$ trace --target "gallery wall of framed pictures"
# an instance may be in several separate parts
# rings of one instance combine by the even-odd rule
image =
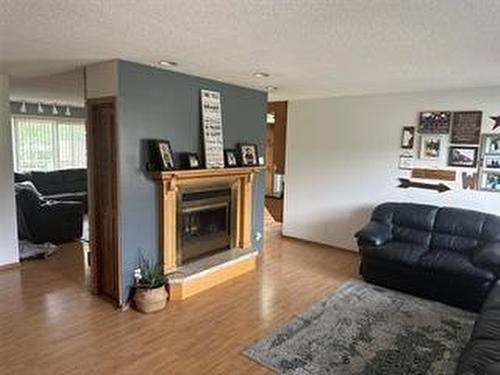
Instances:
[[[464,179],[464,189],[470,188],[471,179],[475,179],[474,189],[478,190],[500,192],[500,133],[482,134],[483,113],[479,111],[423,111],[418,114],[418,126],[404,126],[402,130],[399,163],[399,170],[412,170],[419,167],[430,167],[437,170],[447,170],[460,169],[458,175]]]

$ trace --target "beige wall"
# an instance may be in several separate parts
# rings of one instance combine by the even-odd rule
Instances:
[[[443,194],[421,190],[404,190],[397,188],[398,177],[409,177],[409,172],[398,170],[402,126],[417,124],[418,111],[435,109],[442,110],[483,110],[483,131],[490,131],[492,122],[488,116],[500,115],[500,87],[481,89],[351,97],[293,101],[289,102],[287,145],[285,212],[283,232],[287,235],[350,249],[356,249],[354,234],[368,219],[372,208],[379,203],[386,201],[405,201],[462,207],[500,214],[500,193],[465,191],[461,188],[461,179],[450,185],[454,190]]]
[[[85,67],[85,99],[91,99],[116,96],[118,95],[118,74],[117,61],[110,61],[106,62],[89,65]]]
[[[4,265],[18,262],[17,225],[14,192],[13,169],[12,138],[10,122],[9,97],[9,82],[8,77],[4,75],[0,75],[0,265]]]

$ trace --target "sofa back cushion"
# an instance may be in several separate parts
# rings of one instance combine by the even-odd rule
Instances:
[[[419,245],[426,249],[430,247],[432,237],[432,233],[437,213],[439,208],[435,206],[409,203],[385,203],[378,206],[374,211],[372,216],[372,220],[384,223],[391,227],[394,241],[411,243]]]
[[[44,195],[50,195],[66,193],[82,192],[87,191],[87,169],[67,169],[65,170],[59,170],[46,172],[38,171],[31,171],[31,179],[39,191]]]
[[[446,250],[456,252],[469,257],[473,255],[474,251],[480,247],[483,243],[500,241],[500,218],[495,216],[475,211],[448,207],[444,207],[439,210],[437,217],[432,238],[431,248],[435,250]]]

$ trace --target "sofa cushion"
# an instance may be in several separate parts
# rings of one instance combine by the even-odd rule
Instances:
[[[66,170],[59,170],[46,172],[38,171],[31,171],[31,178],[35,185],[43,195],[51,195],[65,193],[87,191],[87,173],[86,169],[68,169]]]
[[[43,202],[43,198],[40,192],[39,192],[31,181],[23,181],[25,182],[15,183],[15,191],[18,204],[20,203],[24,203],[30,206],[36,206]]]
[[[452,251],[442,250],[431,250],[419,259],[418,264],[420,267],[440,273],[447,274],[451,276],[486,281],[492,281],[495,279],[495,275],[491,272],[474,266],[467,257]]]
[[[486,368],[500,361],[500,340],[472,340],[467,345],[460,358],[456,373],[462,375],[484,375]]]
[[[407,265],[415,265],[423,254],[424,254],[428,251],[423,247],[415,244],[400,242],[391,242],[384,245],[376,247],[377,246],[367,246],[362,248],[362,255],[371,258],[376,258]]]
[[[404,203],[385,203],[377,206],[372,215],[372,220],[381,222],[390,225],[392,229],[395,241],[411,243],[420,245],[426,248],[430,247],[431,233],[433,229],[436,216],[439,208],[435,206],[418,204]]]
[[[465,255],[470,255],[480,244],[482,237],[483,228],[488,215],[474,211],[448,207],[442,207],[439,211],[437,215],[433,234],[431,248],[436,249],[455,251]]]
[[[488,340],[498,340],[500,346],[500,284],[497,285],[490,293],[481,310],[481,313],[476,321],[474,329],[471,338],[473,340],[481,339]]]

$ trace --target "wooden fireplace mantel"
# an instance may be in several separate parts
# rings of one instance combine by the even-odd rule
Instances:
[[[237,248],[248,249],[251,245],[252,221],[252,188],[254,175],[262,168],[256,167],[244,167],[240,168],[202,169],[154,172],[150,174],[159,186],[160,228],[160,243],[164,270],[165,274],[177,271],[177,245],[178,241],[177,234],[177,209],[179,188],[225,184],[232,187],[236,194],[236,214],[235,243]]]

